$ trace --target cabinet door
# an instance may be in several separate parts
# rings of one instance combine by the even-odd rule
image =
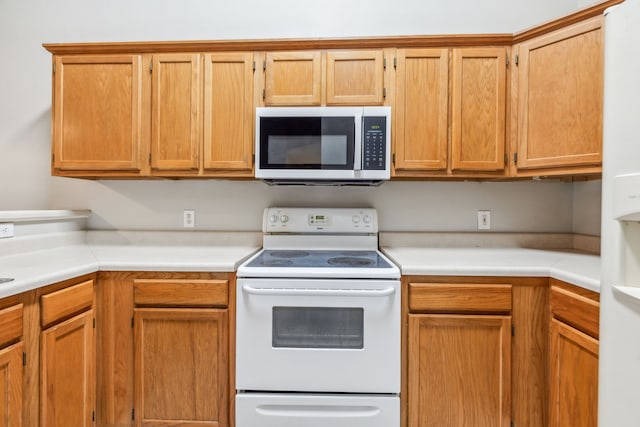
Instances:
[[[95,404],[95,335],[93,325],[94,314],[92,309],[41,332],[41,357],[40,388],[41,427],[65,427],[70,426],[91,427]]]
[[[60,170],[117,171],[140,171],[141,107],[141,82],[142,76],[141,57],[136,55],[102,56],[59,56],[55,59],[53,118],[53,167]]]
[[[453,49],[452,108],[451,131],[452,170],[493,171],[505,169],[505,154],[506,52],[505,48],[469,48],[469,49]]]
[[[470,315],[409,315],[408,336],[408,398],[409,426],[432,427],[510,427],[511,345],[510,316]]]
[[[398,53],[396,76],[396,97],[394,113],[394,138],[395,170],[409,171],[416,170],[447,170],[448,120],[448,49],[400,49]]]
[[[20,427],[22,424],[22,410],[23,360],[23,343],[19,342],[0,351],[0,424],[4,427]]]
[[[249,53],[222,53],[205,55],[204,142],[204,169],[214,171],[229,171],[252,176],[253,131],[254,116],[253,111],[253,55]]]
[[[199,118],[200,86],[200,56],[196,54],[167,54],[163,55],[154,55],[152,61],[151,140],[151,167],[155,170],[195,170],[199,169],[200,133],[201,123]]]
[[[276,106],[283,105],[321,105],[322,74],[321,53],[317,51],[306,51],[304,52],[272,52],[266,54],[265,67],[265,89],[264,104]]]
[[[327,105],[382,105],[384,101],[383,93],[384,87],[383,77],[384,69],[382,50],[373,50],[371,51],[349,51],[327,52],[327,61],[326,100]]]
[[[164,427],[170,425],[196,425],[204,427],[228,427],[228,310],[208,309],[148,309],[135,309],[135,425],[139,427]]]
[[[598,375],[598,364],[599,344],[597,340],[553,318],[551,322],[550,373],[550,427],[570,427],[574,426],[589,427],[597,427]]]
[[[603,57],[601,16],[523,43],[519,48],[518,83],[518,94],[519,138],[517,164],[518,169],[541,168],[559,168],[568,166],[599,165],[602,160]]]

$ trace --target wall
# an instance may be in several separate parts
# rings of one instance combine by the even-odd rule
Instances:
[[[216,181],[180,182],[85,181],[50,177],[51,63],[49,54],[40,45],[45,42],[67,42],[301,37],[465,33],[510,33],[577,10],[576,0],[482,0],[452,0],[445,2],[433,0],[354,0],[350,2],[330,0],[312,2],[293,0],[214,2],[202,0],[139,0],[134,2],[121,0],[37,0],[21,1],[0,0],[0,54],[3,59],[0,76],[0,209],[90,208],[95,213],[89,224],[94,228],[178,228],[181,210],[188,207],[198,209],[198,225],[208,229],[258,229],[262,207],[275,204],[372,205],[380,210],[385,229],[473,230],[476,209],[492,209],[495,229],[503,231],[571,231],[573,227],[573,185],[561,183],[388,183],[376,189],[312,188],[270,188],[261,183]]]

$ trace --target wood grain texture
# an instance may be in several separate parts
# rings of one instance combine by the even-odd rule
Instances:
[[[513,286],[513,297],[512,323],[514,330],[514,336],[512,340],[512,414],[514,425],[522,427],[548,427],[548,367],[549,331],[548,286]]]
[[[20,298],[24,305],[23,341],[26,364],[24,371],[23,382],[23,404],[22,427],[40,427],[40,329],[40,304],[37,290],[22,293]]]
[[[200,117],[201,109],[200,105],[202,81],[201,77],[200,54],[160,54],[153,56],[151,73],[152,77],[151,121],[151,166],[153,170],[185,170],[198,171],[201,145],[201,121]]]
[[[550,427],[568,427],[572,426],[591,427],[597,427],[598,375],[598,366],[599,344],[597,340],[553,318],[551,324],[550,377]]]
[[[209,427],[228,426],[228,311],[211,309],[135,309],[135,374],[136,426],[162,427],[170,425]]]
[[[205,54],[204,59],[204,152],[203,167],[205,174],[215,174],[220,171],[230,171],[240,176],[253,177],[252,157],[254,149],[254,110],[253,105],[254,87],[253,80],[254,70],[253,53],[235,53],[227,53]]]
[[[467,48],[469,49],[453,49],[451,125],[451,170],[495,171],[504,169],[506,110],[506,48]]]
[[[0,310],[0,348],[11,342],[19,340],[23,334],[23,304],[17,304]]]
[[[600,307],[599,302],[591,298],[579,294],[570,290],[563,289],[557,286],[552,286],[550,293],[550,307],[552,315],[556,318],[564,322],[596,339],[599,339],[599,317]]]
[[[134,279],[134,304],[139,305],[168,306],[178,307],[183,306],[212,306],[225,307],[229,304],[228,280],[210,280],[150,279]]]
[[[602,160],[603,55],[602,38],[602,17],[596,17],[521,44],[518,48],[520,61],[518,80],[519,122],[518,169],[545,168],[558,168],[574,166],[599,166]]]
[[[447,169],[448,125],[449,49],[402,49],[397,51],[396,96],[394,111],[394,146],[395,157],[394,172],[420,170],[443,171]]]
[[[72,316],[91,307],[94,300],[94,283],[92,279],[87,281],[50,293],[41,296],[41,325],[45,327],[59,321]]]
[[[334,51],[326,52],[326,105],[381,105],[385,102],[383,97],[384,81],[383,50]]]
[[[92,416],[95,406],[95,331],[93,327],[94,313],[92,309],[41,332],[40,365],[40,378],[41,382],[40,391],[41,400],[40,410],[41,414],[40,427],[61,427],[66,426],[89,427],[93,425]]]
[[[316,106],[321,104],[322,70],[322,60],[320,51],[299,52],[267,52],[265,59],[265,92],[264,101],[265,105],[280,106],[289,106],[303,105]]]
[[[4,427],[22,427],[23,392],[23,366],[22,362],[23,348],[23,343],[19,342],[11,346],[0,350],[0,424]]]
[[[408,337],[408,425],[424,427],[509,427],[511,422],[511,347],[510,316],[440,315],[411,315],[409,316]]]
[[[60,56],[55,58],[53,118],[53,150],[54,156],[53,167],[60,170],[82,170],[97,171],[101,170],[136,171],[140,170],[141,108],[141,80],[142,76],[141,57],[137,55],[103,56]]]
[[[447,313],[507,313],[511,311],[512,305],[512,285],[462,284],[418,283],[411,282],[409,286],[409,311],[414,312]]]

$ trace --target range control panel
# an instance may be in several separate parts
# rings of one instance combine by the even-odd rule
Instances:
[[[377,233],[378,229],[376,209],[367,208],[278,208],[274,207],[265,209],[263,220],[263,232],[272,233]]]
[[[363,164],[362,166],[364,170],[385,170],[386,166],[386,141],[387,139],[386,118],[382,117],[364,116],[363,119],[363,142],[362,151]]]

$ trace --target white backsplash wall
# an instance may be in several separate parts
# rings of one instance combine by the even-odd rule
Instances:
[[[573,210],[572,184],[556,182],[387,182],[378,187],[271,187],[260,182],[200,181],[89,181],[58,177],[52,189],[52,207],[62,206],[83,207],[93,210],[88,227],[94,229],[182,229],[182,213],[184,209],[194,209],[196,213],[196,230],[257,230],[261,229],[262,211],[267,206],[297,206],[374,207],[378,209],[381,231],[477,231],[477,210],[491,210],[492,231],[547,232],[572,232]]]
[[[50,177],[51,55],[42,47],[41,43],[245,38],[326,37],[463,33],[512,33],[577,10],[579,0],[399,0],[392,2],[385,0],[330,0],[311,2],[296,0],[243,0],[228,2],[204,0],[108,0],[56,0],[0,1],[0,52],[3,62],[0,72],[0,210],[69,208],[94,210],[89,227],[101,228],[181,229],[181,211],[186,208],[196,209],[198,229],[256,230],[260,228],[260,211],[266,206],[278,204],[351,206],[368,204],[379,209],[383,230],[441,230],[474,231],[477,209],[492,209],[492,222],[496,231],[573,231],[573,184],[522,182],[505,183],[409,182],[387,183],[379,188],[270,188],[259,182],[199,181],[86,181]],[[585,208],[599,210],[599,204]]]
[[[601,202],[601,180],[592,180],[594,181],[578,182],[573,184],[574,189],[573,196],[573,229],[574,233],[600,236],[601,220],[601,212],[600,208]]]

